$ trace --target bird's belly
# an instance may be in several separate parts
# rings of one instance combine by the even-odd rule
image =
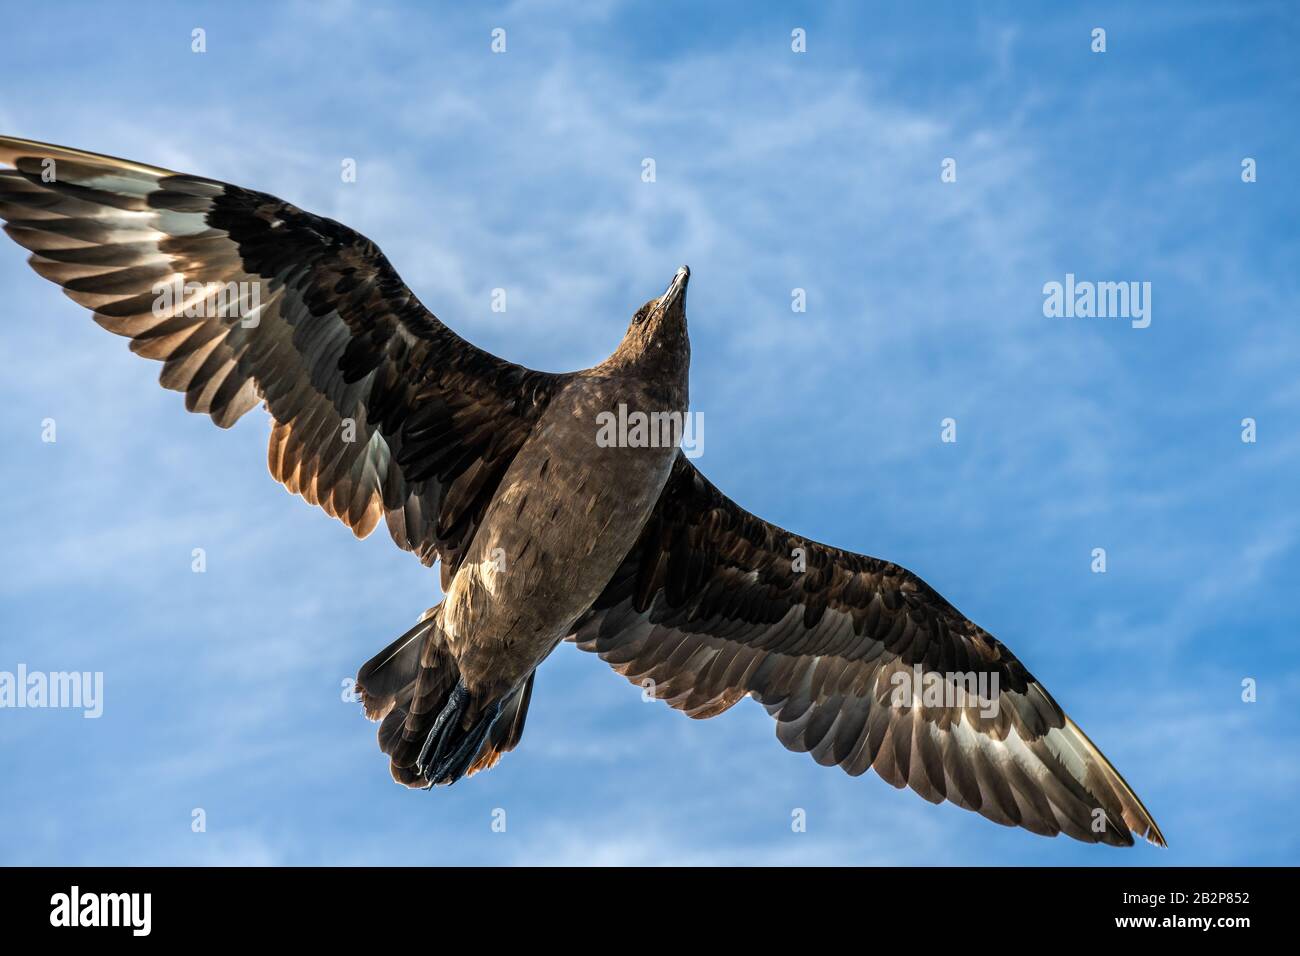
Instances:
[[[446,595],[442,623],[463,678],[471,690],[505,690],[524,679],[568,633],[573,622],[594,602],[636,540],[669,475],[677,451],[674,446],[642,447],[609,446],[598,441],[590,400],[554,404],[508,470]]]

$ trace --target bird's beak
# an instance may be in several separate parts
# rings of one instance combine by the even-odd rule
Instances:
[[[689,267],[684,265],[677,272],[674,278],[660,299],[660,307],[665,311],[676,306],[684,309],[687,286],[690,275]]]

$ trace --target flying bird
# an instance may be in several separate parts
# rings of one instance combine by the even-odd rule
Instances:
[[[31,252],[30,264],[141,355],[162,362],[160,383],[225,429],[260,402],[272,417],[267,464],[274,479],[364,537],[383,523],[397,545],[428,566],[440,561],[444,600],[361,668],[355,685],[397,782],[416,789],[445,784],[493,766],[521,740],[537,666],[566,638],[691,718],[715,717],[748,695],[768,710],[782,745],[858,776],[868,770],[935,803],[946,799],[998,823],[1098,844],[1165,843],[1157,824],[1118,772],[1010,650],[906,568],[813,541],[752,516],[717,489],[682,452],[679,441],[600,441],[602,416],[684,416],[688,409],[689,344],[685,305],[690,272],[682,266],[664,292],[637,309],[617,350],[593,368],[562,374],[539,372],[498,358],[461,339],[420,302],[370,239],[265,193],[127,160],[0,136],[0,218],[9,237]]]

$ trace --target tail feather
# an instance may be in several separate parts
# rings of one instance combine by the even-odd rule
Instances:
[[[511,751],[519,742],[522,736],[535,676],[535,671],[527,679],[521,688],[514,691],[503,707],[502,714],[494,726],[484,747],[477,759],[468,770],[467,776],[493,768],[504,753]]]
[[[425,635],[432,626],[432,619],[437,610],[436,606],[426,611],[417,624],[396,639],[361,667],[357,675],[355,688],[362,701],[367,718],[377,720],[386,716],[398,698],[417,677]]]
[[[438,606],[429,610],[418,624],[361,667],[356,683],[368,717],[382,720],[377,734],[380,750],[390,756],[390,771],[395,781],[408,787],[421,788],[429,784],[415,766],[429,732],[460,680],[459,670],[438,624]],[[501,714],[465,775],[492,768],[504,753],[516,747],[522,734],[533,683],[532,675],[503,701]],[[465,718],[473,723],[473,714]]]

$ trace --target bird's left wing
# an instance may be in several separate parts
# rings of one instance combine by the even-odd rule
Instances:
[[[909,786],[931,802],[949,800],[999,823],[1092,842],[1131,846],[1134,833],[1163,846],[1158,827],[1121,776],[1007,648],[960,613],[917,576],[895,564],[805,540],[749,514],[721,493],[680,453],[670,479],[639,540],[591,610],[575,625],[573,637],[581,648],[597,653],[623,675],[693,718],[714,717],[749,694],[775,718],[781,744],[857,775],[871,768],[896,787]]]
[[[102,155],[0,136],[0,192],[0,217],[9,236],[32,252],[31,266],[92,312],[98,324],[130,339],[133,352],[163,362],[161,385],[185,393],[186,407],[227,428],[261,400],[274,420],[267,461],[275,479],[365,537],[383,519],[396,542],[428,564],[442,558],[444,583],[454,571],[504,471],[565,376],[539,372],[501,360],[461,339],[420,303],[374,244],[340,223],[310,214],[275,197],[217,181]]]

